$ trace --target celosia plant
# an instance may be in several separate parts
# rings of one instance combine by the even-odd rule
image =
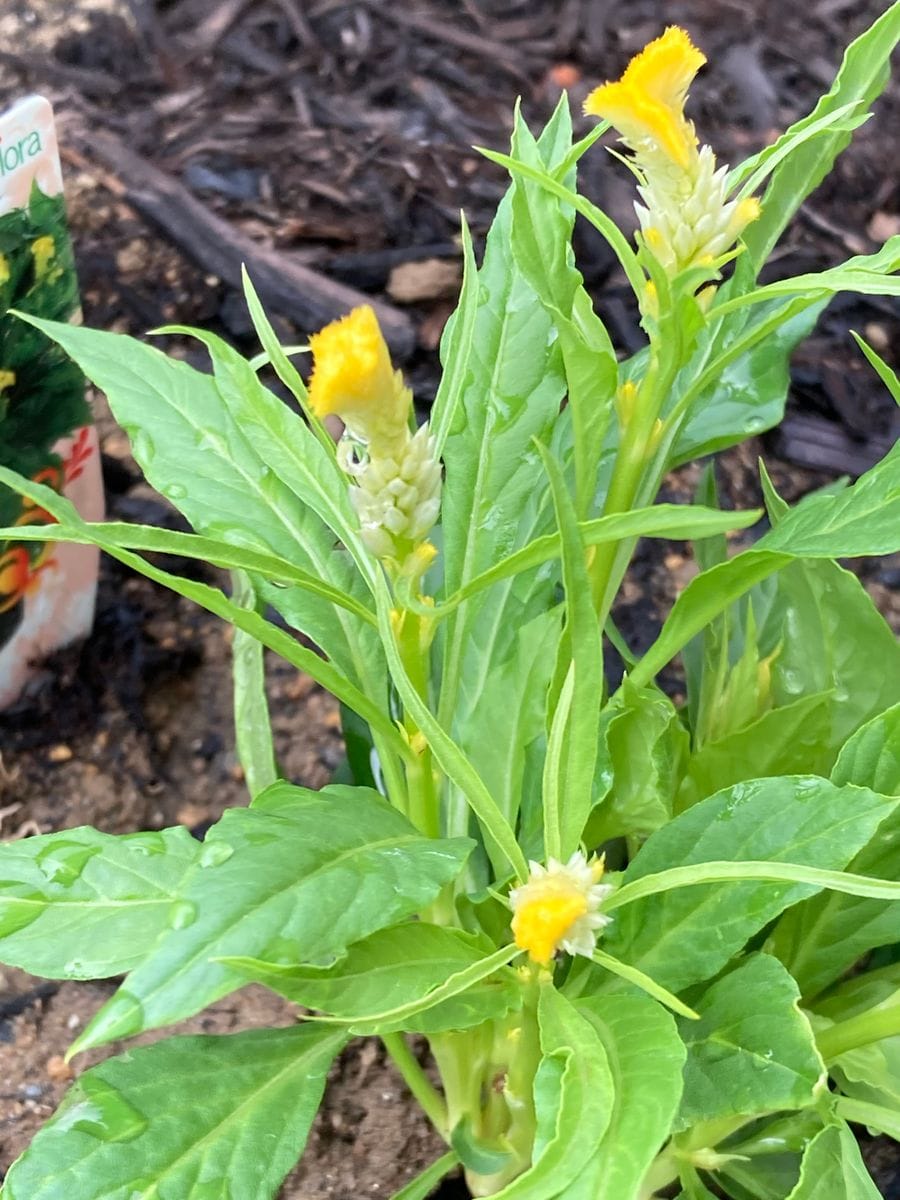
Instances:
[[[819,273],[759,285],[758,273],[796,208],[824,176],[881,89],[900,29],[899,3],[849,48],[834,86],[812,113],[752,159],[728,170],[699,141],[683,105],[703,57],[681,30],[669,29],[586,104],[602,122],[574,146],[565,101],[537,140],[517,117],[510,156],[491,154],[513,177],[477,269],[466,232],[463,295],[442,343],[443,379],[427,424],[416,429],[411,396],[368,308],[313,335],[310,391],[276,340],[249,282],[246,294],[264,354],[252,363],[206,332],[212,376],[123,337],[28,318],[67,350],[107,396],[149,480],[180,508],[197,533],[85,522],[53,491],[6,470],[0,476],[55,517],[53,529],[5,529],[0,536],[90,542],[234,624],[236,731],[251,803],[226,812],[200,845],[182,828],[117,837],[79,828],[0,848],[0,957],[36,974],[73,979],[126,976],[71,1048],[72,1055],[185,1019],[252,980],[300,1005],[295,1027],[162,1040],[86,1069],[3,1184],[4,1200],[258,1200],[272,1196],[302,1151],[333,1058],[353,1035],[377,1035],[448,1149],[395,1200],[422,1198],[460,1164],[473,1194],[513,1200],[647,1200],[656,1196],[865,1200],[876,1195],[851,1126],[900,1135],[900,647],[855,576],[834,561],[900,549],[900,447],[851,486],[837,484],[788,508],[762,471],[769,531],[729,558],[724,534],[756,524],[760,512],[720,512],[709,470],[692,505],[654,504],[665,473],[777,423],[784,407],[788,355],[836,291],[897,295],[900,240]],[[264,695],[263,647],[312,675],[342,702],[357,782],[312,792],[278,777]],[[638,537],[693,539],[698,568],[647,651],[635,655],[610,617]],[[635,293],[648,345],[620,363],[582,285],[569,240],[576,211],[605,235]],[[577,165],[609,123],[619,132],[639,191],[637,248],[576,186]],[[141,555],[155,550],[200,558],[233,571],[231,594],[169,573]],[[654,680],[679,655],[687,700],[677,705]],[[269,393],[257,374],[268,363],[297,398],[303,417]],[[605,640],[628,667],[614,691],[603,677]],[[425,1035],[436,1073],[424,1070],[406,1035]],[[861,347],[896,399],[900,388],[886,364]]]

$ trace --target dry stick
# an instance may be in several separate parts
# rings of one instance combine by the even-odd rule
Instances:
[[[129,149],[118,137],[100,130],[78,147],[87,158],[96,158],[121,181],[123,198],[143,216],[160,229],[205,271],[218,277],[239,291],[241,287],[241,267],[244,263],[264,304],[306,330],[315,330],[360,304],[371,304],[395,358],[408,359],[416,344],[415,328],[408,316],[392,306],[372,299],[355,289],[333,281],[293,260],[288,253],[269,249],[247,237],[200,202],[178,180]]]

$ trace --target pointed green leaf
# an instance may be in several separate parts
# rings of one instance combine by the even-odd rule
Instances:
[[[822,991],[868,950],[897,941],[898,916],[896,907],[888,902],[823,892],[783,915],[769,940],[769,950],[780,958],[796,978],[804,996],[811,998]],[[900,703],[861,727],[843,747],[831,776],[838,786],[853,784],[887,795],[900,797]],[[900,820],[896,811],[887,815],[875,838],[848,864],[853,873],[900,880]]]
[[[603,1043],[592,1023],[547,982],[542,988],[538,1009],[538,1017],[543,1058],[535,1088],[539,1143],[533,1164],[518,1178],[494,1194],[494,1200],[553,1200],[580,1176],[611,1121],[613,1103],[613,1080]],[[542,1087],[542,1073],[551,1068],[554,1086]]]
[[[110,977],[131,970],[146,957],[159,934],[165,931],[185,877],[202,849],[183,827],[117,837],[86,827],[0,844],[0,961],[45,977],[87,979]]]
[[[23,1156],[10,1168],[0,1193],[4,1200],[176,1200],[269,1200],[302,1152],[324,1088],[327,1071],[344,1040],[342,1033],[310,1026],[258,1030],[226,1036],[176,1037],[112,1058],[84,1073],[70,1089],[56,1115],[45,1125]]]
[[[825,1086],[826,1074],[808,1019],[799,1010],[800,994],[796,984],[776,958],[758,953],[739,962],[736,968],[714,982],[694,1004],[701,1017],[697,1022],[680,1022],[680,1031],[688,1051],[684,1079],[684,1092],[677,1127],[681,1129],[705,1121],[737,1116],[749,1117],[811,1105]]]
[[[844,1122],[830,1124],[809,1143],[803,1156],[800,1179],[796,1186],[790,1193],[786,1200],[822,1200],[826,1197],[844,1200],[882,1200],[881,1194],[869,1175],[861,1156],[858,1143],[850,1129]]]
[[[468,839],[442,840],[424,838],[380,796],[366,789],[332,786],[315,793],[279,782],[259,795],[250,809],[230,809],[209,833],[197,867],[186,881],[171,917],[172,926],[85,1030],[76,1043],[77,1051],[182,1019],[241,986],[245,977],[215,960],[235,956],[293,963],[322,961],[342,953],[350,944],[425,907],[461,868],[472,846]]]
[[[262,961],[250,958],[227,958],[224,965],[308,1008],[355,1022],[369,1012],[401,1006],[426,996],[433,989],[496,949],[486,938],[418,921],[385,928],[350,946],[345,956],[330,967],[313,967]],[[466,1028],[502,1016],[521,1002],[521,990],[514,972],[502,967],[496,974],[455,997],[409,1019],[406,1030],[424,1032]]]
[[[651,835],[624,873],[623,885],[681,865],[756,860],[840,870],[872,836],[882,820],[894,810],[895,802],[858,787],[837,788],[823,778],[797,776],[741,782],[696,805]],[[614,918],[604,935],[604,948],[619,959],[635,965],[661,985],[677,992],[687,985],[714,976],[749,938],[785,908],[810,895],[808,884],[745,882],[726,885],[702,884],[647,896],[614,910]]]
[[[670,1133],[682,1091],[682,1072],[686,1054],[673,1018],[661,1006],[641,995],[594,996],[576,1002],[576,1009],[589,1020],[603,1043],[613,1080],[613,1105],[610,1123],[585,1173],[592,1180],[589,1200],[638,1200],[644,1175]],[[572,1199],[580,1193],[574,1189]]]

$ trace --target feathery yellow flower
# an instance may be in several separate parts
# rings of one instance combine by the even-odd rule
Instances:
[[[672,25],[631,60],[620,80],[601,85],[590,94],[584,106],[585,112],[609,120],[636,152],[645,149],[649,142],[683,170],[687,169],[697,150],[697,141],[692,124],[685,119],[684,108],[688,88],[706,59],[684,30]]]
[[[14,372],[7,370],[0,369],[0,392],[15,384],[16,376]]]
[[[598,884],[604,869],[602,858],[589,863],[582,852],[576,851],[564,865],[551,857],[546,868],[531,861],[528,881],[510,891],[510,903],[513,911],[512,930],[516,946],[528,952],[534,962],[547,965],[559,949],[590,957],[596,946],[596,931],[608,924],[611,919],[599,912],[600,903],[612,890],[611,886]]]
[[[373,309],[366,305],[354,309],[346,316],[330,324],[309,338],[313,359],[313,371],[309,389],[309,400],[314,412],[321,418],[331,414],[337,414],[363,442],[396,438],[406,426],[411,405],[411,395],[392,365],[389,352]]]

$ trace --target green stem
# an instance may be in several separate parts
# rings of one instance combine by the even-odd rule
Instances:
[[[382,1040],[389,1055],[410,1091],[421,1107],[442,1139],[449,1144],[449,1127],[447,1109],[444,1099],[428,1079],[419,1063],[410,1049],[402,1033],[382,1034]]]
[[[900,1003],[886,1007],[871,1009],[835,1024],[821,1031],[816,1038],[818,1049],[827,1065],[849,1051],[889,1037],[900,1035]]]
[[[837,1115],[848,1121],[865,1125],[889,1136],[895,1140],[900,1140],[900,1119],[895,1111],[880,1105],[841,1096],[834,1102]]]

